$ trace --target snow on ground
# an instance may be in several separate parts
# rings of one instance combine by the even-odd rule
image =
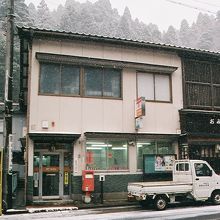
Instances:
[[[63,211],[72,210],[76,210],[79,208],[77,207],[45,207],[47,208],[43,207],[41,208],[27,208],[27,210],[29,213],[44,212],[48,212]]]
[[[105,208],[74,210],[66,210],[58,211],[53,208],[49,208],[44,212],[24,214],[10,215],[3,215],[0,219],[3,220],[36,220],[44,219],[45,220],[57,220],[55,219],[64,220],[71,220],[75,219],[80,220],[131,220],[139,219],[156,220],[174,220],[180,219],[191,218],[200,219],[202,215],[204,220],[205,219],[215,214],[218,214],[220,218],[220,206],[199,206],[195,207],[180,207],[168,208],[167,210],[163,211],[146,210],[135,208],[137,209],[129,209],[129,207],[124,209],[111,208],[105,209]]]

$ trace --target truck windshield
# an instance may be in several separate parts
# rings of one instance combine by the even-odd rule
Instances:
[[[194,164],[196,176],[211,176],[212,174],[212,172],[206,164],[202,163],[196,163]]]

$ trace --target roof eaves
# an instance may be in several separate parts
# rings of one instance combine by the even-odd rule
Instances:
[[[98,42],[113,43],[119,45],[125,45],[139,47],[149,48],[156,49],[167,50],[175,52],[188,52],[192,53],[201,54],[220,57],[220,52],[216,52],[207,50],[196,49],[194,48],[184,47],[167,44],[149,42],[130,39],[121,38],[105,36],[88,34],[82,33],[77,33],[69,32],[58,30],[43,29],[30,27],[18,27],[17,26],[19,35],[22,35],[22,33],[25,33],[25,36],[33,37],[36,36],[36,37],[40,36],[60,38],[64,38],[82,40],[86,40]]]

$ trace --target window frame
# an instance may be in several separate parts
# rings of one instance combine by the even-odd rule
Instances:
[[[216,76],[216,72],[220,67],[219,63],[218,63],[213,60],[214,61],[209,61],[201,59],[197,59],[193,57],[189,58],[183,57],[183,95],[184,93],[183,100],[183,104],[184,108],[200,109],[205,110],[219,111],[220,109],[220,105],[215,105],[217,102],[215,94],[215,89],[220,87],[220,82],[216,82]],[[193,78],[196,74],[195,68],[199,68],[203,65],[205,65],[208,70],[204,73],[208,73],[206,78],[201,79]],[[200,87],[204,86],[209,87],[210,91],[210,94],[207,93],[206,96],[201,96],[201,92],[195,93],[191,93],[190,89],[194,87],[192,86],[197,87],[201,86]],[[195,97],[191,97],[196,94],[198,96],[204,97],[203,98],[203,100],[199,100]],[[205,101],[205,103],[201,103],[203,101]],[[199,101],[201,102],[199,103],[197,102]]]
[[[172,140],[166,139],[137,139],[135,144],[136,148],[136,161],[137,171],[142,171],[143,169],[143,161],[141,161],[143,157],[143,150],[140,158],[139,156],[139,152],[138,145],[145,142],[154,143],[151,145],[154,145],[153,153],[146,154],[149,155],[168,155],[175,154],[175,149],[173,145],[174,142]],[[171,149],[169,149],[170,151],[165,153],[159,152],[160,145],[161,143],[165,143],[169,145],[170,145]],[[139,164],[138,160],[139,161],[140,159],[141,163]],[[138,166],[141,164],[142,168]]]
[[[109,160],[108,156],[109,152],[110,152],[108,148],[106,148],[105,157],[105,161],[106,169],[95,169],[96,172],[128,172],[129,170],[129,148],[128,144],[126,144],[126,163],[127,168],[123,169],[109,169]],[[96,139],[90,138],[86,140],[85,147],[85,154],[87,158],[87,148],[87,147],[90,148],[89,144],[86,143],[95,142],[93,143],[97,142],[98,146],[100,142],[105,145],[111,145],[112,143],[113,142],[118,141],[122,142],[127,143],[127,141],[128,140],[122,139],[104,139]],[[86,167],[84,168],[88,169],[87,165],[87,161],[86,161],[85,165]],[[103,146],[100,144],[100,148]],[[89,150],[91,151],[93,149],[88,149]],[[119,149],[121,148],[120,146]],[[89,169],[91,169],[90,167]],[[114,165],[115,167],[115,164]]]
[[[189,167],[190,168],[189,162],[179,162],[181,163],[177,163],[175,168],[176,172],[189,172],[190,171]]]
[[[137,91],[136,89],[137,98],[140,97],[139,93],[138,76],[140,74],[149,74],[153,75],[153,91],[154,99],[150,100],[145,97],[145,101],[147,102],[164,103],[173,103],[172,86],[172,75],[168,73],[149,72],[139,71],[137,71],[136,74],[136,85]],[[164,75],[169,77],[169,97],[170,95],[169,101],[157,100],[156,99],[156,93],[155,80],[155,76],[157,75],[161,75],[165,76]]]
[[[98,66],[96,67],[88,65],[78,65],[74,64],[62,63],[50,62],[43,61],[39,62],[39,68],[38,87],[38,95],[43,96],[50,96],[69,97],[81,97],[88,98],[103,99],[107,99],[122,100],[123,98],[123,73],[122,75],[123,70],[119,68],[100,67]],[[44,93],[40,92],[40,82],[42,70],[42,65],[44,65],[45,64],[60,65],[60,75],[63,68],[63,66],[69,66],[78,67],[79,69],[79,95],[75,94],[62,94],[60,90],[59,94],[48,93]],[[102,94],[101,96],[92,96],[86,95],[86,91],[85,74],[85,69],[87,68],[98,68],[102,69]],[[117,70],[119,74],[120,78],[120,82],[119,80],[120,86],[119,85],[120,92],[120,96],[118,97],[108,96],[104,96],[104,76],[105,70]],[[62,79],[60,82],[61,85],[62,81]]]
[[[105,67],[98,67],[88,66],[84,66],[82,67],[83,71],[82,85],[83,89],[83,97],[90,98],[96,98],[113,99],[117,99],[121,100],[123,96],[122,91],[123,91],[122,86],[122,81],[123,83],[122,76],[123,78],[122,69],[118,69],[117,67],[117,69]],[[87,68],[94,68],[101,69],[102,71],[102,92],[101,90],[102,95],[100,96],[93,95],[95,96],[89,95],[85,95],[86,91],[86,84],[85,79],[86,81],[85,73],[86,75],[85,70]],[[104,85],[105,81],[104,77],[105,73],[105,70],[109,70],[107,69],[112,70],[118,70],[120,75],[120,87],[119,85],[120,92],[120,96],[118,97],[108,96],[104,96]]]
[[[80,96],[81,86],[81,67],[77,65],[66,64],[58,63],[52,62],[54,63],[48,62],[40,62],[39,66],[39,70],[38,85],[38,95],[43,96],[59,96],[66,97],[78,97]],[[59,81],[60,89],[59,94],[49,93],[44,93],[40,91],[41,87],[41,82],[42,66],[43,64],[47,64],[46,65],[50,64],[55,65],[59,65],[59,69],[60,83]],[[64,65],[67,66],[72,66],[76,68],[79,68],[79,95],[75,94],[66,94],[62,93],[62,70]]]

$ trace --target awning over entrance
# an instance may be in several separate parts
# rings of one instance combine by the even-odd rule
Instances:
[[[87,132],[83,134],[88,138],[124,138],[133,140],[140,139],[168,139],[166,138],[177,140],[179,138],[179,134],[158,134],[140,133],[118,133],[100,132]]]
[[[78,139],[81,135],[82,134],[69,134],[51,133],[29,133],[29,137],[36,143],[46,143],[51,142],[68,143],[72,143]]]

